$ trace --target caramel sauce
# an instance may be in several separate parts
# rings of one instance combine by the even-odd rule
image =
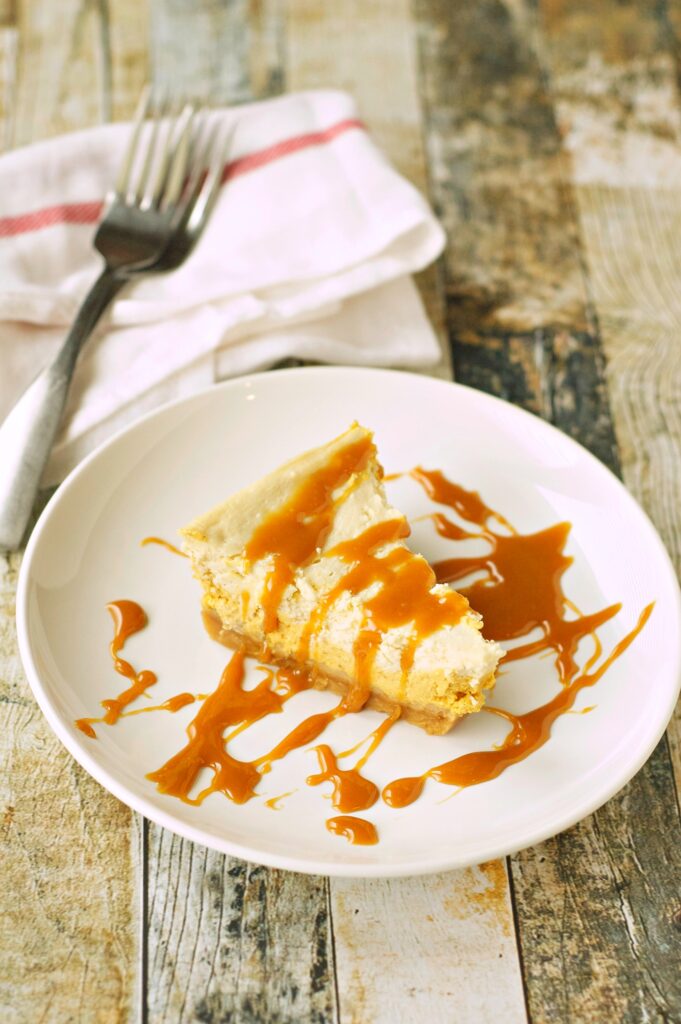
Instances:
[[[333,494],[365,466],[375,449],[366,437],[352,445],[348,445],[335,454],[327,464],[306,479],[280,508],[266,516],[255,529],[245,548],[246,558],[252,563],[266,557],[272,557],[272,567],[267,576],[261,600],[264,610],[264,628],[266,633],[276,629],[278,606],[286,588],[292,581],[296,568],[303,566],[312,559],[323,545],[331,527],[334,513]]]
[[[369,741],[366,751],[358,761],[355,766],[355,770],[361,769],[371,756],[376,751],[388,732],[399,719],[401,714],[401,709],[397,706],[390,715],[386,717],[382,723],[374,730],[349,749],[338,754],[338,758],[345,758],[357,752],[363,745]]]
[[[150,544],[161,546],[172,553],[184,558],[189,556],[171,543],[161,538],[154,536],[150,536],[145,538],[140,542],[142,546],[152,545]]]
[[[465,520],[483,525],[490,519],[495,519],[507,528],[511,533],[515,533],[514,529],[502,515],[485,504],[478,492],[466,490],[462,486],[447,479],[441,471],[426,471],[421,467],[417,467],[408,474],[421,485],[431,499],[439,504],[443,504],[453,509]]]
[[[265,678],[252,690],[243,690],[244,668],[244,654],[236,652],[224,670],[218,688],[206,698],[200,710],[187,728],[188,743],[159,769],[147,775],[161,793],[177,797],[187,803],[198,805],[212,792],[221,792],[236,803],[244,803],[253,796],[261,774],[256,763],[238,761],[225,750],[224,733],[228,727],[246,722],[252,724],[269,714],[280,711],[284,697],[270,689],[270,679]],[[213,779],[194,799],[190,795],[203,768],[212,771]]]
[[[404,519],[394,519],[376,523],[352,540],[339,543],[324,553],[324,557],[337,558],[351,566],[318,604],[305,627],[297,654],[302,661],[308,657],[311,637],[318,631],[332,606],[343,593],[357,595],[378,583],[379,590],[364,603],[365,620],[354,644],[355,666],[355,679],[345,699],[345,710],[351,712],[359,711],[368,699],[371,686],[371,669],[384,633],[392,629],[410,624],[411,634],[401,657],[402,681],[403,688],[415,656],[418,643],[445,625],[455,625],[469,608],[467,599],[453,590],[443,595],[430,593],[437,581],[435,573],[424,559],[414,555],[402,545],[384,548],[408,537],[411,530]]]
[[[308,785],[315,786],[325,782],[332,782],[333,786],[332,802],[334,807],[343,813],[349,813],[369,809],[378,799],[379,791],[375,784],[361,775],[357,769],[344,770],[339,767],[335,756],[330,747],[324,744],[316,748],[320,766],[320,772],[307,778]]]
[[[555,720],[571,708],[578,693],[584,688],[594,685],[604,674],[611,665],[630,645],[643,628],[654,608],[651,603],[642,612],[635,627],[623,637],[595,671],[578,675],[572,682],[562,687],[552,700],[522,715],[513,715],[505,710],[502,715],[512,722],[511,730],[503,743],[496,749],[465,754],[425,772],[422,776],[399,779],[389,784],[383,790],[383,799],[391,807],[400,808],[412,803],[421,793],[426,780],[430,778],[450,786],[465,787],[490,781],[507,768],[523,760],[546,743]]]
[[[378,841],[378,835],[375,827],[370,821],[352,816],[344,815],[328,819],[326,825],[328,831],[345,838],[353,845],[375,845]]]
[[[109,648],[115,671],[132,681],[130,686],[116,697],[100,701],[105,711],[104,716],[97,718],[83,718],[75,721],[75,726],[91,738],[97,738],[92,724],[102,723],[113,726],[118,720],[125,708],[157,681],[156,675],[148,670],[136,671],[128,661],[119,657],[120,652],[128,639],[147,625],[147,617],[143,608],[132,600],[117,600],[106,605],[114,623],[114,635]]]
[[[294,790],[266,799],[263,804],[270,809],[279,811],[283,808],[280,803],[297,791]]]
[[[91,738],[96,738],[97,735],[92,723],[97,723],[103,720],[100,718],[81,718],[74,721],[75,726],[86,735]]]
[[[357,595],[378,582],[378,590],[365,604],[365,620],[354,645],[355,668],[354,682],[345,699],[343,712],[355,712],[363,707],[370,693],[372,669],[384,632],[409,625],[412,633],[402,656],[402,679],[404,688],[419,643],[443,626],[456,624],[468,609],[468,601],[454,590],[443,595],[430,592],[438,580],[427,562],[401,545],[390,547],[410,534],[407,522],[401,518],[375,524],[352,540],[340,543],[324,553],[324,557],[338,559],[350,566],[316,608],[305,626],[297,654],[300,661],[308,659],[311,638],[318,632],[334,603],[344,594]],[[368,439],[364,439],[343,449],[305,481],[281,508],[266,516],[257,527],[245,547],[246,558],[252,563],[264,557],[272,557],[272,568],[268,573],[262,597],[265,634],[276,629],[279,604],[296,571],[320,555],[333,521],[338,491],[358,475],[374,452],[374,446]],[[493,515],[479,498],[461,490],[462,495],[469,495],[467,505],[477,514]]]
[[[397,779],[385,787],[381,796],[390,807],[404,807],[418,798],[428,778],[459,789],[489,781],[546,744],[557,717],[570,712],[580,690],[594,685],[644,628],[654,605],[647,605],[636,624],[605,657],[596,631],[621,609],[618,603],[585,616],[563,593],[562,578],[573,560],[564,553],[571,525],[562,522],[533,534],[521,535],[478,494],[448,480],[441,472],[416,468],[410,475],[435,503],[451,508],[467,525],[463,527],[439,511],[430,516],[438,533],[449,541],[484,540],[488,549],[480,555],[448,558],[432,567],[398,543],[409,535],[409,527],[402,518],[376,524],[352,540],[338,544],[323,554],[346,564],[346,570],[312,615],[302,636],[298,657],[306,660],[311,640],[342,593],[358,594],[373,586],[372,596],[364,602],[365,616],[354,645],[355,681],[341,701],[329,711],[309,716],[262,756],[252,761],[237,761],[227,750],[230,740],[266,715],[281,712],[284,703],[313,683],[305,669],[267,668],[263,680],[251,690],[244,689],[244,654],[234,654],[213,694],[197,696],[204,702],[187,728],[188,743],[149,777],[161,792],[198,805],[211,793],[220,792],[238,804],[252,798],[262,775],[292,751],[315,742],[335,718],[362,709],[369,695],[372,667],[385,631],[407,625],[411,631],[400,662],[406,680],[420,641],[444,626],[456,624],[471,606],[483,615],[485,635],[498,641],[517,642],[539,629],[540,638],[517,643],[506,652],[506,663],[544,653],[553,657],[561,687],[553,699],[521,715],[488,705],[484,710],[508,720],[510,730],[502,742],[491,749],[469,753],[433,767],[419,776]],[[364,440],[340,453],[299,488],[289,501],[257,526],[245,550],[250,561],[272,558],[263,596],[266,631],[276,628],[279,602],[295,571],[319,555],[331,529],[338,491],[348,487],[374,451],[370,442]],[[320,770],[306,780],[313,786],[331,782],[333,806],[342,814],[327,821],[327,829],[357,844],[373,844],[379,839],[372,823],[350,815],[374,806],[380,790],[360,772],[399,717],[399,708],[358,744],[338,755],[325,743],[316,748]],[[116,601],[107,606],[116,626],[110,649],[116,671],[133,682],[119,697],[101,702],[106,712],[102,719],[80,719],[75,725],[93,737],[92,722],[115,723],[119,717],[155,710],[176,711],[198,699],[194,694],[181,693],[154,707],[123,710],[157,678],[148,671],[138,672],[119,655],[127,639],[146,625],[146,614],[134,601]],[[480,572],[485,576],[442,596],[430,593],[435,582],[459,583]],[[581,641],[591,635],[594,649],[580,670],[575,658]],[[357,752],[367,742],[366,750],[351,769],[340,768],[338,761]],[[194,796],[202,772],[213,773],[209,782]],[[143,543],[157,543],[183,554],[158,538],[146,538]],[[270,808],[290,793],[264,801]],[[248,593],[241,596],[246,612]]]
[[[294,750],[311,743],[319,737],[333,720],[345,713],[344,703],[342,702],[328,712],[313,715],[303,721],[276,745],[270,752],[259,759],[256,763],[259,767],[270,767],[272,763],[285,757]]]
[[[169,698],[161,704],[148,706],[140,708],[122,712],[120,717],[128,717],[158,711],[167,711],[174,713],[193,703],[198,699],[201,699],[200,695],[196,695],[188,692],[183,692]]]
[[[489,551],[481,555],[448,559],[435,563],[434,568],[439,581],[455,584],[473,572],[483,571],[486,577],[460,589],[473,608],[483,616],[483,634],[500,642],[522,638],[538,627],[542,630],[543,638],[508,649],[503,662],[508,663],[550,649],[556,653],[556,663],[561,682],[567,683],[577,671],[575,656],[580,640],[592,634],[620,610],[621,604],[614,604],[592,615],[579,615],[574,605],[566,600],[562,587],[562,576],[574,560],[563,552],[570,530],[570,523],[560,523],[534,534],[498,534],[489,527],[488,521],[493,518],[513,529],[501,516],[485,505],[477,494],[450,483],[440,472],[417,469],[412,474],[434,501],[454,508],[460,516],[481,528],[472,534],[438,512],[432,518],[440,536],[457,541],[473,537],[484,539],[489,545]],[[578,616],[570,621],[563,617],[567,606]]]

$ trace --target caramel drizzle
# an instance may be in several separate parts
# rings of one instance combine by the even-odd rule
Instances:
[[[379,791],[375,784],[361,775],[360,771],[378,748],[388,732],[400,717],[400,708],[396,709],[374,730],[349,749],[335,755],[329,746],[324,744],[316,748],[321,769],[319,773],[308,777],[307,784],[314,786],[324,782],[333,783],[332,802],[334,807],[344,813],[365,810],[372,806],[378,798]],[[353,768],[345,770],[338,767],[338,760],[347,758],[356,752],[367,743],[366,749]]]
[[[100,717],[82,718],[75,721],[75,726],[92,739],[97,737],[93,724],[103,723],[107,725],[115,725],[125,708],[157,681],[157,676],[149,670],[136,671],[129,661],[118,657],[128,639],[147,625],[147,617],[143,608],[134,601],[126,600],[112,601],[106,606],[114,622],[114,635],[109,648],[115,671],[132,681],[130,686],[116,697],[101,701],[101,705],[105,710],[105,714]]]
[[[293,790],[268,798],[264,802],[265,806],[272,810],[278,811],[282,809],[282,802],[297,791]]]
[[[298,657],[306,657],[310,638],[319,627],[337,599],[344,593],[357,595],[377,583],[381,584],[377,593],[365,602],[366,623],[371,623],[371,631],[380,635],[390,629],[413,623],[412,632],[420,641],[443,626],[456,624],[468,608],[468,602],[454,591],[441,595],[432,594],[431,590],[437,581],[435,573],[424,559],[414,555],[404,546],[384,548],[410,536],[410,529],[404,518],[377,522],[357,537],[337,544],[324,553],[324,557],[335,557],[352,566],[337,582],[317,607],[307,624],[298,653]]]
[[[145,538],[140,542],[141,546],[156,545],[160,546],[172,553],[184,558],[189,556],[171,543],[161,538],[154,536],[150,536]]]
[[[362,768],[377,749],[389,731],[399,719],[401,715],[401,709],[397,707],[384,720],[378,727],[347,750],[342,752],[337,755],[338,758],[345,758],[355,753],[369,740],[367,749],[357,762],[354,767],[357,771]]]
[[[269,689],[268,680],[264,680],[252,691],[242,690],[244,655],[236,653],[225,669],[215,692],[207,697],[198,713],[186,729],[190,741],[159,769],[147,775],[161,793],[174,795],[186,803],[198,805],[212,792],[220,791],[237,803],[243,803],[252,796],[260,776],[256,768],[249,764],[235,761],[224,748],[223,733],[228,726],[238,724],[246,719],[253,723],[272,711],[280,710],[280,698]],[[190,794],[203,768],[213,771],[213,780],[193,799]]]
[[[375,845],[378,841],[378,835],[375,827],[370,821],[352,816],[344,815],[327,819],[326,828],[332,833],[344,837],[353,845]]]
[[[122,712],[120,717],[128,717],[158,711],[166,711],[174,713],[202,698],[202,696],[187,692],[183,692],[172,696],[161,704],[148,706],[140,708]]]
[[[457,788],[489,781],[545,744],[557,717],[571,711],[577,693],[595,684],[642,630],[654,607],[648,604],[635,626],[598,666],[603,651],[595,631],[617,613],[619,604],[585,616],[562,594],[562,576],[573,560],[563,553],[570,527],[565,522],[531,535],[520,535],[476,494],[448,481],[440,472],[417,469],[410,474],[435,502],[451,507],[461,517],[479,528],[474,532],[451,521],[439,511],[431,517],[439,534],[451,540],[485,539],[490,549],[482,556],[446,559],[435,566],[438,581],[454,582],[482,569],[487,577],[442,600],[429,594],[436,577],[424,561],[390,544],[409,535],[404,520],[379,523],[354,540],[337,545],[328,552],[351,566],[309,622],[300,654],[341,592],[359,593],[377,580],[382,586],[365,605],[366,616],[355,643],[357,683],[336,707],[304,720],[266,754],[254,761],[237,761],[225,749],[232,738],[266,715],[281,711],[284,702],[311,685],[310,677],[301,669],[266,670],[266,678],[252,690],[243,690],[243,654],[234,654],[213,694],[197,696],[205,702],[187,729],[189,741],[182,750],[149,777],[162,792],[195,805],[217,790],[239,804],[253,797],[260,778],[279,759],[317,739],[335,718],[362,707],[368,695],[371,669],[384,629],[413,622],[412,640],[403,653],[403,672],[409,669],[419,638],[461,617],[470,604],[484,615],[486,634],[502,640],[517,640],[539,626],[543,638],[513,647],[506,655],[507,662],[552,650],[563,687],[551,701],[521,716],[490,706],[484,709],[508,720],[512,728],[502,743],[492,750],[473,752],[432,768],[420,776],[395,780],[383,789],[383,799],[392,807],[406,806],[419,796],[428,777]],[[271,517],[255,531],[260,537],[250,550],[251,559],[273,554],[273,567],[266,590],[270,616],[275,615],[279,599],[298,565],[313,557],[328,535],[333,510],[332,495],[368,459],[373,447],[363,441],[350,459],[337,459],[333,475],[328,467],[271,522]],[[399,716],[398,710],[355,746],[337,755],[324,743],[317,748],[321,772],[308,778],[309,785],[332,782],[334,806],[340,811],[363,810],[375,804],[379,789],[359,772]],[[117,628],[110,648],[116,671],[133,679],[133,685],[116,699],[102,702],[107,714],[101,719],[80,719],[77,726],[95,736],[90,723],[153,710],[177,710],[198,698],[191,694],[179,694],[154,708],[123,710],[156,677],[151,673],[138,673],[118,655],[128,637],[147,624],[143,610],[133,602],[112,602],[108,607]],[[359,844],[377,842],[375,826],[363,819],[342,815],[327,821],[329,830]],[[594,638],[594,651],[580,673],[575,660],[578,643],[589,634]],[[368,748],[352,769],[340,769],[337,761],[356,752],[369,739]],[[193,798],[191,794],[203,769],[213,772],[212,781]],[[288,530],[298,537],[278,552],[272,538],[283,538]],[[499,523],[508,533],[496,533],[490,522]],[[562,618],[567,608],[576,618]]]
[[[235,736],[266,715],[280,711],[286,701],[311,685],[309,675],[301,669],[279,669],[274,677],[272,671],[252,690],[243,690],[244,656],[238,652],[232,658],[224,672],[217,690],[206,698],[202,708],[187,728],[189,743],[163,766],[147,776],[162,793],[176,797],[188,803],[199,804],[212,792],[219,791],[239,804],[254,796],[260,777],[271,769],[272,764],[296,749],[308,745],[320,736],[332,720],[345,712],[342,702],[327,712],[308,717],[289,733],[266,754],[251,761],[240,761],[230,755],[225,747]],[[360,743],[370,742],[367,750],[354,769],[344,770],[338,768],[335,756],[328,746],[319,747],[321,773],[308,779],[310,786],[329,780],[334,783],[334,805],[340,810],[360,810],[368,808],[378,799],[379,789],[358,773],[400,715],[396,711]],[[203,768],[213,771],[213,781],[194,798],[190,795]],[[225,731],[231,726],[237,727],[225,737]],[[270,688],[275,677],[276,689]],[[353,750],[339,756],[348,756]]]
[[[489,520],[493,518],[513,530],[504,518],[484,504],[476,492],[468,492],[447,480],[439,471],[428,471],[418,468],[410,473],[434,502],[452,507],[462,517],[480,528],[473,533],[452,522],[440,512],[432,516],[436,531],[443,537],[457,541],[472,538],[482,538],[491,546],[487,553],[470,557],[451,558],[435,563],[434,568],[439,582],[456,583],[474,572],[482,570],[486,577],[460,589],[471,605],[483,617],[483,634],[498,641],[518,640],[539,626],[543,634],[541,639],[507,649],[504,664],[551,649],[555,652],[560,681],[566,685],[577,672],[575,656],[580,640],[592,634],[621,609],[621,604],[614,604],[592,615],[580,615],[574,605],[566,599],[562,589],[562,577],[574,560],[563,553],[570,529],[570,523],[560,523],[534,534],[498,534],[489,527]],[[563,617],[566,606],[578,615],[570,621]]]
[[[201,709],[187,727],[188,743],[159,769],[147,775],[161,793],[177,797],[187,803],[197,805],[213,792],[221,792],[236,803],[244,803],[253,796],[268,758],[262,758],[256,761],[240,761],[228,754],[224,737],[225,730],[231,726],[248,727],[267,715],[280,712],[285,701],[310,685],[307,675],[300,670],[281,670],[277,673],[278,689],[271,689],[271,672],[252,690],[244,690],[244,654],[236,652],[226,667],[217,689],[205,699]],[[203,769],[208,769],[213,775],[211,782],[194,797],[190,795]],[[237,729],[228,739],[236,735]]]
[[[323,546],[332,525],[334,510],[333,494],[363,468],[376,449],[367,437],[353,444],[345,446],[332,457],[329,462],[300,485],[290,499],[274,512],[270,513],[255,529],[245,548],[245,556],[252,564],[266,557],[272,558],[272,567],[267,575],[261,601],[264,611],[264,631],[268,633],[276,630],[278,607],[286,587],[292,582],[296,569],[305,565],[312,560]]]
[[[378,800],[379,790],[375,784],[361,775],[357,769],[342,770],[338,765],[336,757],[328,745],[322,744],[316,748],[320,766],[320,773],[308,777],[307,784],[313,786],[329,781],[333,784],[332,803],[335,808],[344,813],[367,810]]]
[[[399,808],[412,803],[421,793],[426,780],[430,778],[450,786],[466,787],[490,781],[507,768],[523,760],[546,743],[556,719],[570,709],[581,690],[598,682],[611,665],[630,645],[646,624],[654,606],[650,603],[642,612],[635,627],[623,637],[595,671],[581,674],[561,689],[551,701],[523,715],[513,715],[505,710],[502,715],[512,723],[512,728],[503,743],[497,749],[468,753],[431,769],[420,776],[395,780],[385,787],[382,794],[384,800],[390,807]]]
[[[309,717],[302,722],[277,744],[270,752],[258,759],[256,763],[261,770],[269,770],[274,762],[282,759],[294,750],[312,743],[321,735],[332,721],[345,713],[344,703],[341,701],[336,707],[327,712],[316,714]]]
[[[403,687],[413,663],[418,644],[443,626],[456,624],[469,608],[467,600],[452,590],[445,594],[432,594],[437,578],[428,563],[398,542],[410,535],[409,526],[402,517],[373,525],[356,538],[338,544],[323,553],[323,557],[340,559],[349,568],[316,607],[303,630],[296,657],[302,662],[308,659],[311,639],[319,631],[335,602],[344,594],[356,595],[379,583],[378,591],[364,603],[364,619],[354,645],[355,668],[354,681],[343,703],[342,713],[359,711],[369,698],[372,668],[384,634],[391,629],[409,625],[412,629],[401,660]],[[281,508],[267,516],[256,528],[245,548],[246,558],[252,563],[266,557],[272,557],[272,568],[268,573],[262,597],[265,634],[276,629],[279,604],[296,571],[320,555],[332,524],[339,489],[346,487],[345,495],[374,452],[374,445],[366,438],[341,450],[323,467],[307,479]]]

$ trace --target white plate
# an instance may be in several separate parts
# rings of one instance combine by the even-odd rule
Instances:
[[[88,458],[56,493],[34,531],[23,563],[18,594],[18,626],[21,653],[32,688],[52,728],[83,767],[118,798],[157,823],[209,847],[268,865],[329,875],[393,876],[442,870],[495,858],[550,837],[598,808],[630,779],[652,752],[671,714],[679,687],[681,606],[676,579],[666,552],[648,519],[614,476],[581,447],[539,419],[475,390],[405,373],[358,369],[309,368],[244,377],[164,408],[138,422]],[[186,726],[197,707],[130,717],[88,739],[72,725],[75,718],[98,714],[99,701],[123,689],[107,655],[112,626],[104,605],[119,598],[134,598],[149,612],[149,626],[125,647],[134,665],[158,672],[153,704],[177,692],[212,690],[229,655],[204,634],[199,617],[199,591],[186,562],[157,547],[140,547],[140,539],[151,534],[173,539],[183,523],[294,455],[340,433],[355,418],[375,431],[380,457],[388,473],[422,463],[477,491],[524,533],[567,519],[575,525],[567,548],[576,560],[564,578],[566,593],[587,613],[621,600],[624,609],[600,631],[606,651],[632,627],[645,603],[657,601],[647,627],[596,686],[581,693],[575,706],[597,705],[589,715],[560,717],[544,747],[491,782],[464,790],[443,803],[452,791],[431,781],[415,805],[395,811],[381,801],[363,815],[376,823],[381,841],[374,847],[354,847],[327,832],[324,821],[334,812],[321,791],[304,784],[317,765],[315,752],[303,748],[276,765],[259,786],[263,795],[240,807],[215,793],[197,808],[159,794],[145,776],[183,746]],[[396,724],[365,772],[379,785],[499,741],[508,727],[494,715],[469,717],[447,737],[430,737],[408,724]],[[513,663],[498,684],[494,702],[519,712],[545,702],[557,689],[551,659]],[[303,694],[233,742],[236,756],[257,757],[307,714],[333,706],[334,697],[313,691]],[[381,718],[373,711],[335,721],[327,734],[334,749],[369,732]],[[411,518],[433,507],[415,482],[405,479],[389,484],[391,498]],[[415,525],[413,543],[431,560],[452,552],[426,521]],[[278,812],[266,807],[263,798],[295,790]]]

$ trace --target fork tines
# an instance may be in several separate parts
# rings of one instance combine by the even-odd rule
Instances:
[[[115,186],[115,193],[118,200],[141,209],[156,209],[174,214],[173,219],[184,221],[190,231],[198,229],[208,217],[221,184],[231,130],[225,130],[223,119],[210,115],[206,108],[190,101],[171,105],[166,98],[155,100],[148,86],[140,98],[135,116],[132,134]]]

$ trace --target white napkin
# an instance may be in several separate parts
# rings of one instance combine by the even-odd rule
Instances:
[[[142,412],[231,375],[262,368],[288,356],[339,363],[415,366],[436,363],[440,351],[410,276],[431,262],[442,250],[445,236],[423,197],[385,161],[358,119],[351,99],[343,93],[322,91],[296,94],[223,112],[236,123],[224,184],[211,219],[196,249],[178,270],[141,279],[124,291],[80,358],[63,427],[43,482],[56,483],[91,449]],[[92,247],[93,230],[129,137],[129,125],[108,125],[44,142],[6,155],[0,161],[0,420],[57,347],[102,263]]]

